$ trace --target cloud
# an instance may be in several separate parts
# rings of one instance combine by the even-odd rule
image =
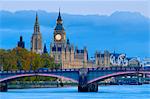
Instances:
[[[79,46],[79,48],[83,48],[83,46],[87,46],[89,53],[90,56],[93,56],[95,51],[98,50],[103,51],[106,49],[110,51],[114,51],[115,50],[122,53],[127,53],[128,56],[139,56],[143,57],[145,56],[150,57],[150,46],[149,48],[150,40],[150,30],[149,25],[150,19],[136,12],[118,11],[113,13],[113,14],[109,16],[103,15],[72,15],[63,13],[62,16],[64,23],[65,31],[66,29],[67,38],[69,38],[71,43],[72,43]],[[33,32],[33,28],[35,20],[35,11],[18,11],[14,13],[13,13],[6,11],[0,11],[1,19],[2,21],[0,25],[0,37],[1,41],[0,44],[0,48],[12,48],[16,46],[18,40],[20,35],[23,35],[26,45],[27,48],[30,49],[30,40]],[[51,40],[52,42],[53,36],[53,30],[55,26],[58,13],[50,13],[43,11],[38,11],[39,21],[41,29],[40,29],[42,34],[43,42],[47,44],[47,47],[49,51],[50,45]]]

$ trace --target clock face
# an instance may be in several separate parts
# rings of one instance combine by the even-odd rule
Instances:
[[[62,35],[59,34],[55,35],[55,39],[59,41],[60,41],[62,37],[60,36]]]

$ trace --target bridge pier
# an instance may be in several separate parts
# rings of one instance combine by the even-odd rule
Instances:
[[[0,83],[0,92],[7,92],[8,88],[7,87],[7,83]]]
[[[88,92],[98,92],[98,83],[95,82],[95,83],[88,84]]]
[[[82,86],[78,85],[78,92],[98,92],[98,83],[90,83],[92,84],[87,84]]]
[[[87,81],[87,76],[88,70],[83,68],[79,70],[79,81],[78,88],[78,92],[98,92],[98,83],[92,83],[88,84]]]

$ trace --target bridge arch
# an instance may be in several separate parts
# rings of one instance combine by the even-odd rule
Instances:
[[[61,79],[69,80],[73,82],[78,83],[78,81],[71,78],[70,78],[63,76],[52,74],[40,73],[36,73],[38,74],[23,74],[15,75],[4,78],[0,79],[0,82],[5,82],[13,80],[19,78],[26,77],[37,76],[50,77],[63,78]]]
[[[131,74],[137,74],[137,72],[135,71],[131,71],[127,72],[118,72],[110,74],[109,74],[95,78],[89,81],[88,80],[88,84],[101,81],[108,78],[113,77],[124,75]],[[138,72],[138,74],[150,74],[150,72],[145,72],[147,71],[143,72]]]

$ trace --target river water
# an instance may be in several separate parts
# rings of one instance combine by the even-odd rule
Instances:
[[[77,87],[58,88],[46,88],[28,89],[9,89],[8,92],[0,92],[0,99],[150,99],[150,85],[124,85],[120,86],[115,85],[111,86],[99,86],[99,90],[98,92],[78,93],[77,88]]]

